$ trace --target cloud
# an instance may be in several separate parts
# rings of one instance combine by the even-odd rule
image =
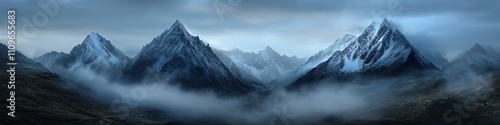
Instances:
[[[154,0],[150,1],[118,0],[105,1],[95,0],[73,0],[60,6],[60,10],[54,17],[50,17],[46,26],[40,27],[37,35],[31,38],[19,38],[21,49],[31,58],[53,50],[68,52],[74,46],[82,42],[85,36],[92,32],[98,32],[127,54],[133,56],[146,44],[167,29],[176,19],[180,20],[193,35],[197,35],[207,42],[218,48],[239,48],[243,50],[256,52],[263,49],[269,45],[282,54],[308,57],[331,44],[337,39],[348,33],[358,35],[373,21],[381,20],[376,14],[389,13],[392,21],[401,24],[401,28],[407,36],[412,36],[409,40],[420,37],[426,37],[441,48],[446,57],[450,58],[476,43],[492,46],[499,50],[498,37],[495,33],[500,32],[500,17],[496,15],[500,10],[500,1],[446,0],[439,1],[425,0],[396,0],[374,1],[357,0],[345,1],[335,1],[315,0],[306,2],[298,0],[243,0],[239,3],[233,5],[224,0],[220,0],[223,4],[228,6],[230,11],[226,11],[222,14],[217,12],[214,5],[214,0],[190,1],[176,0],[166,1]],[[35,13],[43,10],[36,1],[8,1],[7,4],[0,5],[3,8],[14,8],[19,11],[19,19],[25,17],[30,20]],[[5,25],[0,25],[0,31],[6,29]],[[6,17],[1,16],[0,20],[6,20]],[[218,17],[223,16],[223,21]],[[19,26],[23,25],[22,21]]]
[[[109,105],[109,109],[119,116],[130,114],[140,111],[145,108],[149,109],[153,108],[175,117],[175,118],[191,122],[206,120],[235,124],[268,124],[271,122],[281,122],[286,119],[295,124],[302,124],[319,121],[328,116],[335,115],[341,116],[346,113],[351,113],[354,111],[370,112],[371,106],[383,103],[385,99],[390,98],[390,87],[398,83],[393,80],[379,79],[336,84],[325,81],[315,83],[316,86],[303,89],[299,91],[289,91],[282,89],[271,90],[268,94],[260,94],[252,93],[244,96],[236,97],[222,97],[209,90],[205,91],[187,91],[164,81],[148,82],[132,84],[126,84],[114,81],[109,81],[106,77],[93,73],[93,71],[87,67],[82,67],[75,69],[71,74],[65,74],[66,77],[74,81],[81,88],[92,94],[100,100],[107,100]]]

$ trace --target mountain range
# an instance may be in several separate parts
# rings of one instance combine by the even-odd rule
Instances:
[[[229,51],[221,50],[216,50],[215,54],[216,53],[221,60],[233,73],[237,75],[241,78],[250,83],[255,83],[263,87],[268,87],[269,83],[270,82],[296,69],[300,66],[306,61],[304,57],[300,59],[295,56],[289,57],[285,55],[281,55],[273,49],[268,46],[263,50],[262,50],[257,53],[244,52],[238,49],[234,49]]]
[[[255,90],[264,91],[278,87],[298,88],[310,83],[327,79],[340,80],[346,80],[366,76],[394,76],[422,71],[446,69],[454,69],[453,64],[460,62],[480,61],[485,63],[472,63],[491,66],[497,62],[486,60],[497,57],[493,52],[483,50],[479,45],[475,45],[471,51],[465,54],[463,58],[450,63],[436,51],[430,51],[419,49],[411,44],[399,30],[385,19],[380,22],[372,22],[359,36],[348,34],[336,40],[328,47],[307,59],[300,59],[294,56],[290,57],[280,54],[269,46],[257,53],[249,52],[244,52],[238,49],[228,50],[221,50],[213,49],[202,41],[199,36],[192,36],[178,20],[169,28],[152,40],[152,42],[143,47],[135,57],[131,58],[126,56],[108,40],[96,33],[92,33],[86,37],[82,43],[74,47],[69,54],[58,52],[50,52],[34,59],[34,61],[41,63],[51,71],[64,76],[71,74],[81,68],[88,68],[95,73],[102,74],[113,80],[120,80],[129,83],[152,82],[161,81],[179,85],[185,89],[196,90],[203,90],[207,89],[230,94],[251,92]],[[495,55],[481,58],[470,57],[477,54],[484,55]]]
[[[94,73],[106,76],[110,79],[117,79],[122,81],[120,82],[135,83],[161,81],[176,84],[180,84],[184,89],[197,90],[208,89],[227,94],[237,94],[246,93],[252,90],[242,80],[235,77],[225,66],[212,51],[212,49],[206,45],[196,36],[191,36],[180,22],[176,21],[171,27],[160,35],[153,39],[153,41],[145,46],[135,57],[131,59],[111,44],[112,43],[97,33],[92,33],[86,37],[82,43],[74,47],[69,54],[54,52],[48,53],[34,59],[35,61],[40,63],[49,68],[53,72],[65,76],[71,75],[73,72],[81,70],[80,68],[87,68]]]
[[[87,91],[71,80],[76,79],[84,71],[102,76],[108,80],[118,82],[126,86],[152,82],[159,82],[176,85],[185,90],[192,91],[212,91],[221,96],[238,96],[245,100],[244,111],[249,111],[253,106],[280,100],[289,97],[273,95],[273,89],[286,88],[287,94],[294,95],[297,88],[323,84],[344,85],[342,81],[365,78],[375,80],[376,86],[383,86],[387,78],[397,79],[398,83],[381,92],[372,92],[368,95],[362,95],[371,105],[359,113],[351,111],[346,114],[356,116],[354,119],[344,119],[335,115],[329,115],[311,123],[342,124],[370,123],[391,124],[423,124],[443,122],[443,113],[460,102],[465,97],[477,96],[477,92],[492,92],[493,96],[477,101],[481,106],[477,110],[468,112],[475,115],[463,121],[478,123],[498,123],[498,118],[500,82],[500,54],[495,50],[476,44],[455,59],[449,62],[436,51],[422,49],[415,46],[390,22],[384,19],[380,22],[373,22],[359,36],[348,34],[336,40],[329,46],[307,59],[281,55],[269,46],[256,53],[237,50],[221,50],[213,49],[202,41],[199,36],[192,36],[180,21],[176,20],[173,25],[144,46],[134,58],[128,57],[100,34],[93,32],[86,36],[82,43],[75,46],[69,54],[53,51],[33,59],[28,58],[20,52],[16,52],[19,70],[16,85],[24,91],[16,91],[19,112],[31,112],[20,116],[24,124],[55,124],[68,121],[84,124],[93,124],[104,121],[120,123],[141,124],[147,123],[156,124],[170,123],[175,124],[183,124],[185,119],[180,118],[173,112],[158,111],[155,107],[139,107],[132,110],[122,119],[107,102],[95,98],[95,91]],[[455,82],[452,80],[460,80],[485,76],[490,80],[491,86],[481,86],[472,80],[468,87],[448,89],[442,87]],[[0,62],[6,63],[8,47],[0,43]],[[208,118],[209,124],[238,124],[238,122],[228,122],[215,118]],[[8,80],[8,72],[1,72],[2,80]],[[188,120],[187,124],[201,124],[206,122],[192,122]],[[308,103],[308,98],[295,98],[291,100],[304,100]],[[418,73],[416,78],[404,78]],[[389,96],[379,101],[377,96]],[[2,64],[1,69],[7,70],[7,66]],[[121,95],[105,95],[117,98]],[[313,104],[321,107],[326,104]],[[326,91],[338,91],[334,89]]]

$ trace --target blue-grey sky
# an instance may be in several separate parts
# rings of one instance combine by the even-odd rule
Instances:
[[[92,32],[96,32],[102,35],[129,56],[133,57],[141,48],[172,25],[178,18],[191,34],[198,36],[212,47],[223,49],[239,48],[244,51],[256,52],[270,46],[281,54],[308,57],[327,47],[345,34],[359,35],[372,21],[379,21],[385,18],[397,24],[399,28],[413,44],[421,44],[438,49],[447,58],[451,58],[468,49],[476,43],[500,50],[500,1],[489,0],[344,0],[195,0],[65,0],[0,0],[0,5],[2,13],[0,19],[5,21],[0,27],[0,38],[2,42],[6,43],[6,11],[11,8],[17,11],[17,48],[29,57],[36,57],[51,51],[60,51],[68,53],[72,48],[83,41],[86,36]],[[36,32],[32,29],[28,28],[31,22]],[[57,5],[47,7],[43,5]]]

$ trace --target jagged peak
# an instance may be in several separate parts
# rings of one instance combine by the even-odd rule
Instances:
[[[386,25],[390,26],[390,22],[386,19],[384,18],[381,23],[381,25]]]
[[[349,41],[356,38],[358,36],[351,34],[346,34],[341,38],[339,38],[335,40],[334,44],[332,44],[326,49],[329,50],[337,45],[348,42]]]
[[[484,52],[487,50],[485,48],[480,45],[480,44],[477,43],[475,44],[474,45],[469,51],[478,52]]]
[[[63,52],[51,51],[35,58],[45,57],[49,56],[48,57],[61,55],[65,55],[67,54]]]
[[[48,53],[45,54],[57,55],[55,54],[66,54],[63,52],[52,51]]]
[[[379,30],[381,25],[379,25],[381,24],[375,21],[371,21],[373,22],[366,28],[365,29],[362,34],[361,36],[365,36],[363,35],[370,36],[375,35],[378,30]]]
[[[470,49],[456,57],[453,62],[461,62],[483,60],[480,62],[487,61],[485,62],[494,61],[494,63],[498,64],[499,61],[500,63],[500,60],[497,60],[500,58],[500,54],[494,50],[490,48],[486,48],[477,43],[470,48]]]
[[[178,32],[182,33],[187,36],[191,36],[190,35],[187,30],[186,30],[184,25],[178,20],[176,20],[169,29],[164,32],[167,34],[169,34],[174,32]]]
[[[398,30],[398,28],[393,22],[388,20],[384,18],[382,22],[380,27],[385,26],[390,29],[397,30]]]
[[[354,39],[358,36],[351,34],[345,34],[342,39],[343,42],[347,42],[345,41],[352,39]]]
[[[265,46],[267,47],[263,50],[258,53],[260,53],[264,52],[269,54],[278,55],[280,54],[278,53],[273,49],[269,46]]]
[[[351,34],[345,34],[343,38],[353,38],[358,36]]]
[[[60,52],[55,51],[52,51],[48,53],[52,54],[56,54]]]
[[[172,26],[173,27],[177,27],[184,28],[184,25],[177,19]]]
[[[265,46],[267,47],[262,51],[271,52],[277,52],[269,46]]]
[[[269,46],[265,46],[267,47],[263,50],[270,51],[272,51],[270,50],[275,51]]]
[[[479,53],[486,54],[488,54],[486,53],[491,54],[496,52],[492,52],[485,48],[480,45],[481,44],[475,43],[477,44],[474,44],[472,48],[467,51],[466,54],[471,54],[473,55]]]
[[[368,27],[367,30],[369,29],[374,30],[378,30],[382,27],[388,27],[386,28],[397,30],[397,29],[391,22],[384,18],[381,22],[373,21],[372,22]]]
[[[70,54],[77,54],[82,52],[80,51],[89,52],[89,51],[96,52],[101,54],[105,53],[108,53],[108,51],[114,51],[109,49],[116,49],[111,43],[111,42],[99,34],[95,32],[93,32],[89,34],[82,43],[76,46],[71,50]]]
[[[101,35],[95,32],[93,32],[88,35],[88,36],[92,38],[100,39],[103,38]]]
[[[101,36],[96,32],[92,32],[88,35],[97,36]]]
[[[366,29],[379,29],[376,27],[380,26],[380,23],[376,22],[377,21],[372,21],[372,23],[370,23],[370,24]],[[371,27],[372,28],[370,28],[370,27]]]
[[[484,49],[479,43],[475,43],[473,47],[472,46],[471,50],[484,50]]]
[[[102,44],[101,40],[102,41],[107,41],[106,39],[99,34],[95,32],[93,32],[88,35],[87,36],[82,44]],[[105,40],[102,40],[103,39]]]

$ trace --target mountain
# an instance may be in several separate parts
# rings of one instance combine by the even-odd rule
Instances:
[[[286,74],[282,75],[282,77],[272,82],[275,84],[282,84],[286,85],[289,84],[294,81],[299,77],[302,76],[313,68],[322,63],[328,60],[335,52],[340,51],[344,49],[356,40],[356,36],[351,34],[347,34],[342,37],[343,38],[336,39],[336,41],[326,49],[320,51],[314,55],[309,58],[306,63],[305,63],[295,70]]]
[[[142,48],[140,52],[133,58],[123,71],[123,78],[133,82],[139,82],[145,80],[164,80],[169,79],[169,82],[180,84],[183,88],[192,90],[207,89],[217,90],[216,92],[239,94],[248,92],[252,89],[246,85],[243,81],[234,76],[213,52],[211,48],[203,43],[198,36],[191,36],[182,24],[177,20],[171,27],[160,35],[153,39],[153,41]]]
[[[121,72],[131,58],[128,57],[117,48],[111,44],[111,42],[103,37],[97,33],[90,33],[85,39],[82,43],[74,47],[69,54],[53,52],[48,53],[34,59],[34,61],[38,62],[49,68],[50,71],[63,75],[68,75],[76,71],[79,71],[79,68],[88,68],[97,73],[108,76],[113,76]]]
[[[476,43],[473,47],[464,54],[460,56],[461,57],[457,59],[452,62],[455,63],[461,64],[467,66],[473,66],[490,67],[495,68],[500,66],[500,62],[499,64],[500,58],[500,54],[496,52],[497,51],[491,49],[487,49]]]
[[[231,71],[234,74],[238,75],[247,81],[254,81],[261,84],[269,82],[289,72],[294,70],[304,63],[305,61],[304,59],[300,59],[295,56],[289,57],[285,55],[281,55],[272,48],[268,46],[263,50],[262,50],[257,53],[244,52],[238,49],[228,51],[218,50],[219,52],[216,53],[218,56]]]
[[[445,58],[444,58],[440,52],[436,51],[419,51],[423,57],[429,61],[435,66],[437,67],[435,68],[441,69],[450,62]]]
[[[429,61],[422,56],[408,41],[403,34],[385,19],[381,23],[372,22],[357,39],[343,50],[335,52],[327,61],[320,64],[295,81],[290,88],[298,87],[305,83],[312,82],[328,78],[333,78],[338,80],[349,79],[356,75],[392,75],[411,72],[417,70],[436,69],[436,67]]]
[[[112,106],[110,109],[109,97],[120,98],[119,95],[110,90],[105,93],[108,95],[100,95],[96,96],[97,92],[82,88],[82,86],[63,78],[59,75],[52,73],[41,64],[34,61],[24,56],[21,52],[17,51],[15,57],[17,62],[15,76],[15,88],[10,89],[6,86],[0,88],[1,91],[8,94],[0,94],[0,98],[7,99],[12,98],[8,92],[15,92],[15,117],[5,116],[2,117],[2,124],[58,124],[70,122],[72,124],[109,124],[113,123],[126,124],[161,124],[166,123],[181,124],[184,122],[170,115],[158,115],[158,113],[139,110],[130,110],[124,118],[123,113],[116,112]],[[10,69],[10,66],[6,65],[8,61],[7,54],[8,49],[6,45],[0,43],[0,69],[4,71],[0,73],[0,80],[7,82],[10,80],[10,73],[5,71]],[[6,113],[12,112],[9,108],[1,108],[0,111]],[[56,51],[49,55],[59,55]],[[93,79],[88,80],[93,82]],[[156,116],[153,118],[149,116]],[[8,106],[8,104],[2,106]]]
[[[438,68],[441,69],[446,65],[450,62],[445,58],[444,58],[442,54],[438,51],[436,51],[440,49],[437,49],[431,45],[419,43],[414,43],[416,42],[412,43],[411,43],[420,53],[423,57],[432,63]]]
[[[50,71],[54,73],[62,73],[67,69],[63,66],[65,62],[64,58],[65,59],[68,55],[68,54],[61,52],[52,51],[41,56],[33,59],[36,62],[40,63],[49,69],[49,71]]]
[[[18,64],[17,65],[16,68],[19,69],[19,68],[24,69],[37,69],[41,71],[42,72],[49,72],[49,70],[41,64],[38,63],[27,57],[23,54],[20,52],[16,50],[14,58],[15,59],[14,62]],[[1,43],[0,44],[0,49],[1,53],[0,58],[0,62],[5,68],[5,70],[9,70],[5,67],[9,67],[5,64],[11,61],[7,60],[9,59],[8,53],[7,53],[9,49],[8,48],[5,44]]]
[[[334,52],[343,50],[344,49],[356,40],[356,36],[351,34],[346,34],[343,38],[339,39],[338,39],[331,45],[326,49],[321,51],[309,58],[309,59],[306,63],[306,67],[311,66],[313,66],[309,68],[312,68],[323,62],[324,62],[329,59],[328,58],[332,56]]]
[[[474,46],[463,54],[458,57],[458,58],[451,62],[443,68],[443,74],[445,77],[450,79],[463,77],[463,76],[468,74],[469,73],[475,73],[476,75],[493,71],[497,71],[500,70],[500,54],[496,51],[492,49],[487,49],[476,43]]]

